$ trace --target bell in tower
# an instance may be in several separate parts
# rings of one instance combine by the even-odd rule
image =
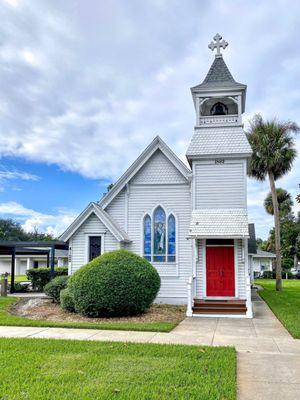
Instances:
[[[210,115],[215,115],[213,116],[220,115],[227,115],[228,113],[228,109],[226,105],[220,102],[216,102],[218,103],[214,104],[210,111]]]

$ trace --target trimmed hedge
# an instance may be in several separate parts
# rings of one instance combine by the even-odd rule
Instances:
[[[60,303],[60,292],[67,287],[67,282],[69,278],[69,276],[64,275],[60,276],[57,276],[45,285],[44,290],[45,294],[52,298],[52,300],[56,303]]]
[[[75,312],[74,300],[72,295],[71,294],[69,289],[67,288],[60,291],[60,303],[63,310],[70,312]]]
[[[43,267],[45,268],[32,268],[26,271],[26,275],[27,277],[31,282],[33,290],[42,291],[43,291],[44,286],[51,280],[51,272],[50,268],[49,268]],[[55,268],[54,276],[57,276],[68,275],[68,267],[59,267]]]
[[[160,278],[155,268],[146,260],[133,253],[126,250],[116,250],[102,255],[96,258],[76,271],[69,279],[68,286],[70,293],[74,300],[75,311],[83,315],[92,317],[105,316],[124,316],[141,314],[146,311],[154,300],[160,287]]]
[[[276,279],[276,272],[274,271],[263,271],[262,276],[261,278],[266,279]],[[286,273],[288,279],[295,279],[295,277],[290,271],[286,272],[283,271],[282,274],[282,279],[286,279]]]

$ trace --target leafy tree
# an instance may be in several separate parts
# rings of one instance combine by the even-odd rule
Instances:
[[[22,228],[21,224],[11,219],[0,219],[0,240],[11,241],[50,241],[56,239],[52,235],[39,232],[36,228],[33,232],[27,232]]]
[[[28,240],[28,236],[19,223],[10,219],[0,219],[0,240],[1,240],[21,241]]]
[[[250,161],[249,175],[261,181],[268,179],[272,196],[274,214],[275,236],[276,262],[276,290],[282,290],[282,279],[280,229],[280,217],[276,190],[275,181],[285,175],[292,167],[293,162],[297,154],[293,137],[293,133],[299,132],[299,127],[294,122],[281,122],[274,119],[270,121],[264,121],[261,115],[255,115],[250,124],[250,130],[247,135],[250,144],[253,152]]]
[[[293,203],[291,194],[284,189],[280,188],[276,189],[277,198],[278,202],[279,214],[281,220],[288,218],[291,216]],[[264,201],[264,207],[267,213],[273,215],[274,215],[274,210],[273,205],[272,194],[270,191]]]

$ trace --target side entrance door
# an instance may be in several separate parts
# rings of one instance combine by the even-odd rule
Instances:
[[[234,247],[226,247],[210,246],[206,248],[206,296],[235,297],[235,279],[234,256]]]
[[[89,261],[90,261],[99,256],[100,254],[101,256],[101,247],[102,245],[101,240],[101,236],[90,236],[89,239]]]

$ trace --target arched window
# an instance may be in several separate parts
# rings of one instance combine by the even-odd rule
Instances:
[[[144,235],[143,240],[143,248],[144,258],[145,258],[149,261],[151,261],[151,255],[152,251],[151,247],[152,240],[151,242],[152,231],[151,222],[151,218],[148,214],[144,217],[143,226]]]
[[[224,103],[218,102],[214,104],[211,109],[210,112],[211,115],[226,115],[228,114],[228,110],[227,106]]]
[[[153,233],[154,237],[153,254],[153,261],[156,262],[161,262],[166,261],[166,256],[165,258],[166,252],[166,216],[164,211],[161,206],[157,207],[154,213],[154,226]]]
[[[168,262],[175,262],[176,260],[176,225],[175,218],[173,214],[170,214],[168,218]]]
[[[160,205],[155,209],[152,217],[148,214],[145,215],[143,219],[143,255],[146,260],[153,262],[176,262],[176,221],[173,213],[167,216],[164,210]]]

